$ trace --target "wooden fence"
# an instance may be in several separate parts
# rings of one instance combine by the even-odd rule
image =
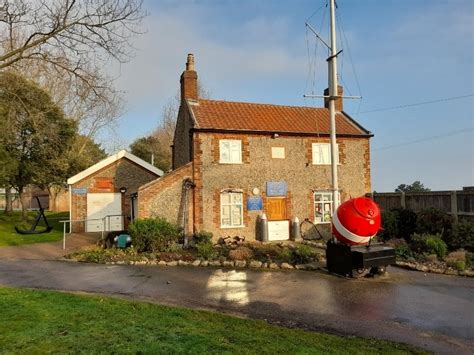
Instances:
[[[378,203],[382,210],[388,210],[398,208],[405,208],[410,209],[416,212],[429,208],[435,208],[452,215],[456,221],[460,218],[474,220],[474,187],[466,187],[462,190],[448,191],[437,191],[410,193],[386,192],[379,193],[375,192],[367,195],[372,198]]]

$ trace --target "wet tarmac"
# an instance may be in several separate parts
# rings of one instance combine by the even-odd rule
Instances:
[[[55,261],[21,260],[0,260],[0,284],[21,287],[40,288],[108,294],[194,308],[218,310],[233,314],[268,320],[272,323],[340,334],[386,339],[410,344],[439,353],[474,353],[474,279],[422,273],[390,268],[388,276],[375,279],[350,280],[320,272],[235,270],[210,268],[102,265]]]

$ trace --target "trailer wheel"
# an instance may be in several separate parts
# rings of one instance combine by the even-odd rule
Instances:
[[[369,269],[363,268],[361,269],[353,269],[352,275],[354,276],[352,277],[357,279],[360,278],[364,278],[369,273]]]
[[[376,275],[384,275],[386,272],[386,266],[380,266],[376,267],[372,267],[370,271],[371,274]]]

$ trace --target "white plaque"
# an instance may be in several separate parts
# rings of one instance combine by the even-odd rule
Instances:
[[[285,148],[283,147],[272,147],[272,158],[277,159],[285,159]]]
[[[268,221],[268,240],[270,241],[289,240],[289,221],[285,220],[286,221]]]

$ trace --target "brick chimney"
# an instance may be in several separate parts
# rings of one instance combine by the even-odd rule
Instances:
[[[184,101],[186,99],[191,99],[198,100],[197,83],[197,79],[198,77],[194,67],[194,54],[188,54],[187,59],[186,66],[186,70],[182,73],[180,81],[181,89],[181,101]]]
[[[338,95],[339,96],[335,101],[335,106],[336,112],[340,112],[343,111],[343,98],[342,100],[343,92],[343,87],[339,85],[338,86],[338,91],[337,89]],[[329,101],[326,97],[324,100],[324,106],[325,108],[329,108]],[[324,91],[324,96],[329,95],[329,88],[326,88]]]

